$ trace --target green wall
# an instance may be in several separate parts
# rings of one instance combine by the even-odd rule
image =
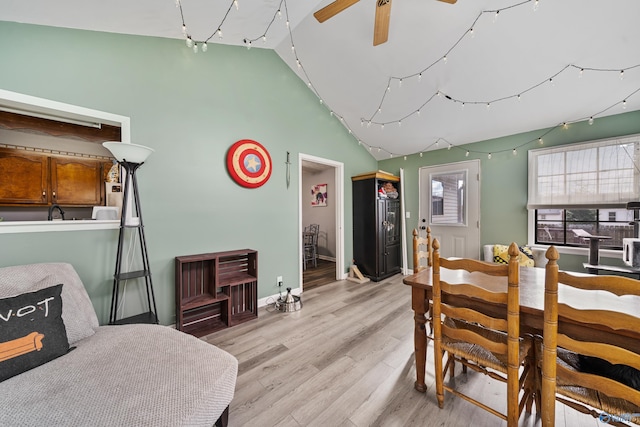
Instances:
[[[418,225],[418,168],[476,158],[481,159],[481,243],[527,241],[527,149],[540,147],[534,142],[543,130],[480,142],[467,148],[474,151],[494,153],[490,161],[485,154],[471,153],[467,159],[464,146],[377,162],[368,154],[273,51],[212,44],[206,53],[193,54],[181,40],[129,36],[0,22],[1,89],[17,92],[131,117],[132,142],[153,147],[156,151],[138,173],[148,246],[161,324],[174,323],[174,256],[244,248],[259,250],[259,298],[277,293],[276,276],[283,275],[285,286],[299,287],[300,264],[298,258],[298,152],[344,163],[345,223],[345,266],[349,265],[352,252],[351,176],[380,168],[395,173],[405,168],[404,190],[407,210],[413,213],[407,224],[407,241],[410,254],[411,230]],[[117,239],[117,230],[0,234],[0,266],[59,261],[73,264],[86,286],[102,323],[107,322]],[[234,183],[225,170],[226,151],[236,140],[249,138],[261,142],[271,153],[274,169],[270,181],[258,189],[245,189]],[[574,124],[565,130],[556,130],[544,137],[544,147],[630,134],[640,133],[640,112],[632,112],[585,123]],[[561,255],[560,267],[580,271],[584,256]],[[285,185],[286,151],[291,152],[292,171],[290,188]],[[533,140],[514,157],[510,149]],[[135,293],[128,302],[135,305]]]
[[[376,169],[378,164],[355,140],[306,86],[273,51],[212,44],[207,52],[195,54],[180,40],[120,35],[0,22],[0,50],[2,57],[0,88],[16,92],[131,117],[131,142],[153,147],[156,151],[138,173],[147,242],[161,324],[174,323],[174,256],[247,248],[259,251],[259,298],[277,294],[276,276],[283,275],[285,286],[299,287],[300,263],[298,257],[298,152],[344,163],[345,223],[345,266],[349,265],[352,251],[351,176]],[[117,230],[0,234],[0,266],[59,261],[73,264],[86,286],[102,323],[107,322],[117,239]],[[266,147],[272,158],[273,172],[269,182],[257,189],[245,189],[234,183],[226,172],[225,159],[228,148],[239,139],[255,139]],[[287,189],[285,163],[287,150],[292,154],[291,185]],[[135,304],[136,294],[130,293],[129,304]]]
[[[474,159],[481,159],[481,192],[480,196],[481,210],[481,244],[506,243],[515,241],[521,244],[527,243],[527,183],[528,179],[527,150],[640,133],[640,110],[603,118],[597,118],[591,126],[586,122],[575,123],[566,128],[545,129],[483,141],[474,144],[425,152],[421,158],[418,154],[379,162],[379,168],[397,174],[402,167],[406,176],[403,185],[407,211],[413,213],[406,223],[408,250],[411,254],[411,231],[418,226],[419,197],[418,186],[419,168]],[[586,261],[586,256],[562,254],[559,261],[560,267],[568,270],[583,271],[582,263]],[[601,257],[604,263],[620,265],[622,260]],[[544,134],[543,145],[538,145],[538,137]],[[512,151],[514,147],[519,147],[515,156]],[[467,150],[471,151],[469,157],[465,156]],[[488,153],[492,153],[492,158],[488,160]],[[559,123],[566,118],[558,117]]]

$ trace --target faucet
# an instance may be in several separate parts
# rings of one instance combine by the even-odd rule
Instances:
[[[54,210],[57,209],[59,212],[62,220],[64,220],[64,210],[57,204],[53,204],[49,207],[48,212],[48,221],[52,221],[53,217],[52,216]]]

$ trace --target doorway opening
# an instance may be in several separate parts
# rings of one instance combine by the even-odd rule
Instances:
[[[344,202],[343,198],[344,168],[343,163],[299,153],[299,234],[300,285],[302,290],[328,284],[344,278],[344,234],[343,230],[344,216]],[[315,223],[318,227],[316,247],[312,256],[305,256],[305,250],[303,234]]]

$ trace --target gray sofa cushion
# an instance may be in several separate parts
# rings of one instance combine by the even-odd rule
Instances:
[[[62,317],[66,328],[69,344],[72,345],[77,341],[92,335],[99,324],[95,311],[82,282],[75,270],[69,263],[43,263],[37,264],[0,268],[0,298],[13,297],[27,292],[31,292],[56,285],[60,283],[64,284],[62,293],[63,309]]]
[[[65,355],[46,364],[2,382],[7,391],[0,394],[0,425],[5,426],[128,426],[212,426],[233,398],[237,371],[237,360],[226,352],[194,337],[167,327],[155,325],[100,326],[94,335],[76,343],[76,349]]]

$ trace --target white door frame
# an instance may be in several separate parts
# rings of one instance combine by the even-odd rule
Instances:
[[[302,165],[303,161],[307,161],[327,165],[334,168],[335,176],[335,191],[334,195],[335,207],[336,237],[335,235],[336,247],[336,280],[342,280],[346,278],[344,271],[344,163],[302,153],[298,154],[298,173],[299,223],[299,227],[298,236],[302,236],[304,228],[302,222],[302,205],[303,201],[302,196],[303,192],[302,185]],[[303,292],[303,270],[302,266],[303,250],[302,239],[298,237],[299,253],[298,259],[300,291]]]

